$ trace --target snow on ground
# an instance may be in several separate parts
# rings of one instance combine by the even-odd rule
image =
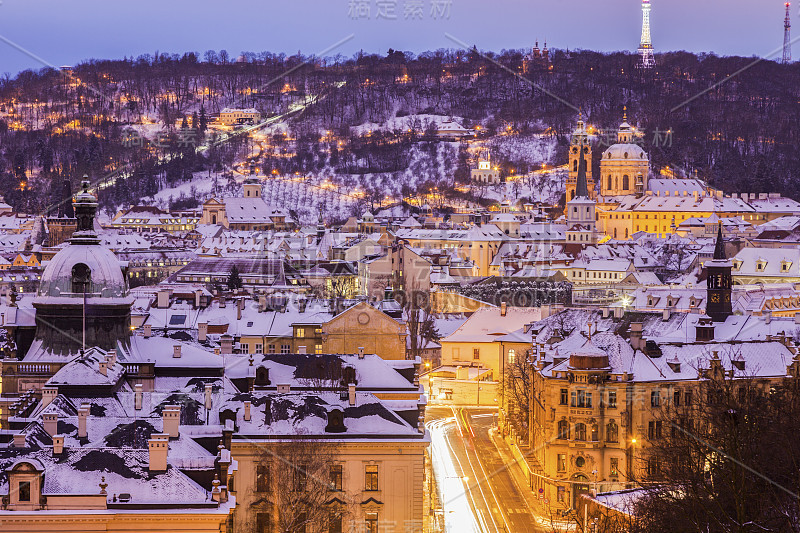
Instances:
[[[464,121],[461,117],[437,115],[425,114],[413,114],[405,116],[392,118],[381,124],[377,123],[369,122],[351,128],[352,133],[359,135],[364,135],[372,131],[382,130],[391,132],[398,131],[406,132],[410,129],[414,129],[418,132],[423,132],[431,123],[439,127],[442,123],[453,121],[463,126]]]
[[[554,204],[558,202],[565,189],[565,184],[568,173],[566,167],[560,167],[553,170],[533,172],[525,176],[499,184],[488,186],[485,193],[484,197],[500,201],[507,199],[515,201],[521,198],[529,198],[535,202]]]

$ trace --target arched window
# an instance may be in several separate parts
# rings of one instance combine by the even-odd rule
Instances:
[[[573,172],[577,172],[578,168],[578,160],[577,158],[573,160]]]
[[[591,435],[591,439],[594,443],[595,442],[599,441],[599,428],[598,424],[593,424],[592,427]]]
[[[607,187],[610,191],[612,188],[612,176],[610,175],[608,175],[607,182]]]
[[[606,440],[609,442],[618,442],[618,436],[619,432],[617,424],[612,420],[607,424],[606,431]]]
[[[71,283],[72,287],[72,293],[81,294],[89,291],[89,287],[91,280],[91,270],[86,264],[78,263],[73,266],[72,271]]]
[[[269,370],[262,366],[259,366],[256,371],[255,381],[255,385],[260,386],[265,386],[270,384],[269,377]]]
[[[576,423],[575,426],[575,440],[582,441],[586,441],[586,425],[583,423]]]
[[[569,439],[570,433],[569,422],[566,420],[562,420],[558,422],[558,430],[557,439]]]
[[[629,176],[627,175],[623,175],[623,188],[624,190],[628,190],[630,186],[629,181]]]

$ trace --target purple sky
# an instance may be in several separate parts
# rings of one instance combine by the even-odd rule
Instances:
[[[0,41],[8,40],[54,65],[73,64],[88,58],[120,58],[158,51],[176,53],[225,49],[234,57],[242,51],[262,51],[320,53],[351,34],[355,37],[326,55],[351,55],[360,49],[384,54],[389,47],[413,52],[458,46],[444,35],[446,31],[459,40],[489,50],[530,47],[537,37],[553,48],[578,48],[610,51],[636,48],[640,35],[641,13],[639,0],[217,0],[0,0]],[[712,51],[721,55],[766,56],[782,45],[783,0],[652,0],[652,31],[655,50]],[[7,44],[0,42],[0,74],[41,67],[41,63]],[[349,5],[356,3],[370,5],[369,18],[352,19]],[[380,4],[394,5],[396,20],[377,19]],[[423,19],[404,19],[405,10],[421,3]],[[431,8],[437,1],[444,10],[449,4],[449,16],[432,17]],[[796,22],[796,36],[800,39],[798,5],[792,6],[792,20]]]

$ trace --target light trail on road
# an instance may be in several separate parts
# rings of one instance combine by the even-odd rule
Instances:
[[[467,496],[466,485],[453,460],[454,456],[446,435],[447,426],[455,423],[455,419],[442,419],[426,423],[426,426],[431,436],[431,459],[437,482],[440,500],[443,506],[446,532],[451,533],[473,532],[478,533],[488,530],[478,524]]]

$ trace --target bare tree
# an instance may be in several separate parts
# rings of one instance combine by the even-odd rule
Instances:
[[[320,441],[300,436],[292,439],[263,444],[256,468],[256,492],[259,496],[251,505],[253,519],[247,529],[252,532],[271,531],[278,533],[294,533],[302,530],[308,533],[321,533],[336,529],[336,524],[342,524],[346,515],[346,506],[340,503],[341,473],[336,464],[337,446],[331,441]]]
[[[639,481],[647,486],[655,482],[660,483],[636,503],[635,510],[636,522],[631,531],[643,532],[662,531],[665,523],[675,532],[704,531],[721,531],[743,533],[770,531],[800,532],[800,510],[797,496],[800,492],[800,444],[796,437],[800,427],[800,388],[796,368],[792,376],[769,382],[739,373],[735,378],[722,362],[729,358],[733,367],[744,367],[745,362],[734,349],[726,353],[712,356],[709,367],[700,369],[701,382],[687,399],[685,390],[655,413],[641,460]]]
[[[406,358],[413,359],[419,356],[421,358],[424,351],[430,342],[435,342],[439,340],[439,334],[436,328],[435,317],[432,311],[430,292],[419,289],[416,283],[412,279],[401,296],[401,304],[404,309],[409,340],[409,349]],[[439,363],[432,361],[432,366]]]

